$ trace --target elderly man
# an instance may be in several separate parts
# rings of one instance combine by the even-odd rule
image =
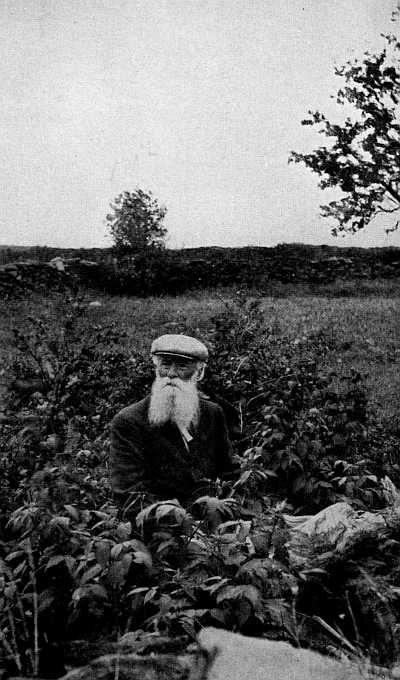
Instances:
[[[124,504],[132,491],[146,491],[154,498],[159,500],[176,497],[184,503],[193,498],[193,494],[205,492],[206,479],[215,479],[232,470],[232,449],[222,408],[200,395],[197,386],[203,375],[209,352],[203,343],[189,336],[168,334],[155,339],[151,347],[151,353],[155,367],[156,376],[150,395],[138,402],[125,408],[116,415],[112,423],[111,434],[111,474],[112,486],[117,502]]]

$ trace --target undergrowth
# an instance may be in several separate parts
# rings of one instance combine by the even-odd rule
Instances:
[[[108,476],[108,423],[120,407],[141,398],[152,382],[152,366],[147,356],[132,349],[115,323],[91,324],[81,299],[65,300],[62,325],[56,326],[43,318],[31,317],[14,333],[13,380],[8,406],[9,417],[1,432],[1,453],[0,640],[4,665],[13,673],[45,677],[62,675],[72,642],[125,639],[142,652],[156,639],[175,638],[185,648],[203,625],[215,625],[250,634],[288,640],[296,645],[308,645],[310,638],[341,647],[344,639],[355,651],[371,654],[375,661],[393,662],[398,652],[386,628],[397,625],[397,583],[393,565],[400,544],[396,532],[378,538],[373,550],[381,549],[383,565],[370,564],[366,577],[365,564],[338,562],[335,556],[321,568],[299,569],[292,564],[288,550],[289,530],[283,513],[311,514],[337,501],[346,501],[360,510],[384,508],[386,500],[382,478],[392,470],[395,447],[368,417],[368,402],[361,375],[354,370],[343,376],[321,371],[323,359],[338,343],[334,327],[321,328],[290,338],[265,323],[260,301],[240,293],[214,317],[206,341],[212,357],[202,389],[224,407],[241,468],[235,480],[214,483],[215,496],[202,496],[185,508],[172,498],[151,504],[144,494],[133,494],[121,516],[111,499]],[[199,330],[183,319],[174,331],[199,335]],[[373,604],[380,597],[385,599],[385,614]],[[364,546],[360,561],[372,552],[371,546]]]

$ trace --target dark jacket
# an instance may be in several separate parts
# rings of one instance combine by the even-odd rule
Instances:
[[[175,425],[168,423],[160,427],[151,426],[148,419],[149,396],[142,400],[125,408],[116,415],[111,425],[111,485],[117,501],[123,505],[130,491],[145,491],[161,499],[177,498],[182,502],[189,500],[197,490],[201,490],[205,478],[215,479],[232,470],[232,448],[229,440],[225,418],[221,407],[208,400],[200,398],[200,416],[198,425],[187,450],[182,439],[181,433]]]

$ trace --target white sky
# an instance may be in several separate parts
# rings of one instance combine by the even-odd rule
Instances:
[[[0,244],[71,246],[109,246],[104,220],[110,201],[123,190],[148,189],[168,208],[167,223],[170,247],[206,245],[274,245],[280,242],[330,243],[340,245],[400,245],[400,232],[386,236],[382,225],[371,226],[358,236],[335,239],[330,236],[329,222],[319,217],[319,206],[330,198],[317,188],[317,177],[301,166],[286,164],[290,150],[309,151],[325,140],[312,129],[299,124],[310,108],[333,114],[338,109],[330,98],[342,83],[334,74],[334,65],[383,46],[380,34],[400,28],[390,21],[394,0],[0,0],[0,184],[3,195],[0,207]]]

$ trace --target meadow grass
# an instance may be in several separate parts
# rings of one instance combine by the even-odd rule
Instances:
[[[327,353],[322,366],[326,370],[335,370],[339,376],[348,375],[352,367],[364,376],[370,400],[370,408],[384,421],[386,426],[395,430],[400,427],[400,419],[398,408],[400,397],[400,305],[398,299],[383,297],[342,298],[338,299],[319,297],[321,296],[278,299],[265,298],[263,304],[266,318],[275,321],[283,335],[300,337],[311,330],[323,330],[335,339],[338,348]]]
[[[370,407],[390,429],[398,430],[400,426],[398,407],[400,396],[400,321],[399,288],[390,280],[385,287],[381,282],[374,282],[374,294],[366,295],[364,288],[360,297],[352,295],[335,297],[319,295],[301,294],[301,286],[297,295],[291,294],[279,296],[256,296],[261,300],[266,326],[272,328],[274,333],[292,339],[321,329],[335,340],[337,349],[328,352],[321,368],[336,371],[340,376],[347,375],[351,366],[365,377],[370,399]],[[233,289],[206,291],[176,296],[138,298],[134,297],[100,295],[96,292],[85,293],[86,300],[101,300],[102,307],[87,307],[83,323],[101,324],[114,322],[127,333],[127,345],[136,351],[148,352],[152,339],[163,333],[180,332],[192,333],[200,337],[207,337],[214,327],[213,319],[238,297]],[[57,329],[66,311],[62,295],[51,295],[44,297],[35,294],[26,299],[3,305],[3,324],[0,330],[0,351],[6,366],[13,352],[11,327],[24,327],[28,315],[45,317]]]

